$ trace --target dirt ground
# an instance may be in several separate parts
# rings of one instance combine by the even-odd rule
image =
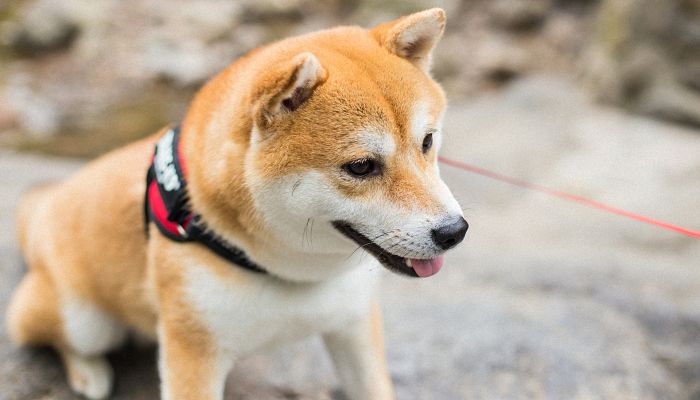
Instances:
[[[464,208],[471,227],[462,246],[449,254],[444,270],[427,280],[409,280],[387,273],[381,293],[384,308],[389,364],[399,399],[700,399],[700,241],[691,238],[444,166],[441,171]],[[535,77],[522,80],[502,92],[467,103],[452,104],[445,123],[443,155],[691,228],[700,230],[700,132],[593,106],[568,79]],[[237,365],[228,383],[228,399],[334,399],[335,382],[329,360],[315,337],[290,348],[249,357]],[[14,241],[13,213],[18,195],[33,183],[65,176],[81,164],[74,161],[0,150],[0,293],[0,311],[4,313],[9,296],[24,269]],[[57,358],[47,349],[13,349],[0,322],[0,399],[72,399]],[[118,374],[114,399],[154,399],[158,391],[154,349],[130,347],[111,356]]]

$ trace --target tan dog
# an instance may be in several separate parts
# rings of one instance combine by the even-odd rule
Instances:
[[[227,374],[236,358],[256,350],[318,333],[322,334],[349,399],[393,399],[393,390],[385,362],[380,315],[374,293],[378,277],[378,263],[405,275],[426,277],[439,271],[443,252],[460,242],[468,228],[459,206],[439,176],[437,160],[445,98],[440,87],[428,75],[432,49],[443,33],[445,18],[443,10],[433,8],[366,30],[356,27],[342,27],[284,40],[252,51],[211,80],[196,96],[179,131],[166,129],[149,138],[110,153],[93,162],[64,182],[36,189],[24,197],[18,212],[19,241],[30,270],[15,294],[8,314],[11,337],[18,345],[49,344],[62,355],[72,389],[92,400],[109,396],[113,374],[103,354],[121,344],[130,329],[159,341],[162,399],[221,399]],[[170,191],[186,191],[186,199],[177,206],[195,214],[166,221],[156,214]],[[148,202],[150,221],[144,226],[145,175],[158,142]],[[213,243],[226,244],[228,257]]]

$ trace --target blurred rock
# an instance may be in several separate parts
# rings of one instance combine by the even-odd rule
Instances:
[[[552,0],[492,0],[489,5],[489,12],[494,22],[509,29],[518,30],[525,30],[534,28],[542,24],[552,6]]]
[[[10,78],[3,89],[3,97],[6,101],[6,107],[9,107],[8,112],[14,115],[14,124],[10,125],[11,127],[15,126],[33,135],[44,136],[49,136],[55,134],[60,128],[60,117],[53,103],[39,95],[30,87],[30,79],[29,75],[14,74]]]
[[[306,2],[302,0],[289,0],[287,1],[257,2],[244,7],[244,11],[242,16],[241,21],[245,23],[258,23],[259,21],[278,22],[298,22],[304,19],[303,8]]]
[[[16,127],[18,123],[18,117],[16,113],[12,110],[5,108],[0,104],[0,133],[1,133],[7,130],[12,129]]]
[[[475,67],[487,82],[491,82],[496,85],[505,84],[518,77],[525,74],[530,66],[529,64],[530,60],[526,50],[520,47],[515,43],[507,38],[494,36],[485,40],[480,45],[477,52],[473,55],[475,59]]]
[[[621,106],[630,110],[674,121],[700,126],[700,88],[697,84],[700,55],[700,11],[695,0],[673,0],[665,1],[643,0],[603,0],[595,24],[594,35],[583,55],[583,66],[586,80],[593,94],[601,101]]]
[[[66,3],[47,0],[39,0],[23,9],[18,21],[3,23],[0,29],[2,33],[2,42],[6,45],[11,47],[14,51],[23,56],[37,56],[67,49],[78,36],[79,28],[66,8],[62,6]]]

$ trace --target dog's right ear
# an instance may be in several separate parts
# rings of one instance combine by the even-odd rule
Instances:
[[[254,96],[259,99],[255,111],[255,119],[258,126],[265,129],[274,119],[282,114],[292,113],[304,104],[311,96],[315,88],[327,79],[327,72],[315,55],[309,52],[303,52],[294,57],[290,61],[270,70],[262,79],[258,87],[258,92]]]
[[[428,74],[430,68],[432,52],[444,31],[446,20],[445,11],[439,8],[434,8],[405,16],[396,20],[384,23],[374,28],[371,32],[381,45],[390,52],[409,61]]]

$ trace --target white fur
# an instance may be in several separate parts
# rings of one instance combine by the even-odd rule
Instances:
[[[66,338],[72,350],[81,355],[88,356],[103,354],[121,344],[126,339],[126,329],[122,324],[98,308],[92,303],[75,298],[69,298],[61,300],[62,319],[64,323],[63,327]]]
[[[373,259],[367,258],[352,269],[325,281],[312,283],[294,283],[263,276],[251,276],[243,286],[238,278],[227,279],[202,266],[194,265],[187,269],[185,296],[214,337],[218,348],[233,358],[273,345],[278,345],[303,338],[311,333],[334,331],[353,324],[367,315],[381,269]]]
[[[381,379],[386,367],[382,358],[375,353],[367,350],[373,348],[376,338],[371,335],[372,330],[368,319],[359,323],[347,326],[340,330],[324,335],[324,341],[333,361],[337,374],[346,394],[349,399],[393,399],[392,388],[388,381]]]
[[[64,334],[69,348],[58,349],[68,372],[69,382],[73,390],[89,399],[106,399],[111,390],[113,379],[113,372],[103,354],[117,347],[125,340],[127,331],[124,326],[92,303],[71,297],[61,299],[61,308]]]
[[[313,85],[318,79],[322,71],[322,67],[319,61],[315,55],[306,51],[298,56],[304,58],[304,62],[299,70],[298,76],[294,86],[294,90],[298,87],[305,87]]]
[[[382,131],[382,129],[374,129],[370,128],[361,131],[356,135],[358,143],[369,153],[378,155],[384,157],[388,157],[395,153],[396,149],[396,144],[392,135]]]
[[[113,380],[113,371],[106,359],[102,356],[92,357],[86,357],[65,351],[61,355],[67,370],[69,383],[73,390],[89,399],[94,400],[106,399],[111,391]]]
[[[419,101],[414,104],[410,129],[415,141],[418,145],[422,145],[423,139],[430,130],[433,134],[433,148],[438,152],[442,143],[442,119],[445,111],[440,112],[435,119],[432,118],[426,101]]]
[[[428,107],[426,103],[421,100],[414,105],[410,129],[415,142],[418,145],[422,145],[423,140],[428,132],[428,130],[434,127],[435,121],[433,121],[428,111]]]

